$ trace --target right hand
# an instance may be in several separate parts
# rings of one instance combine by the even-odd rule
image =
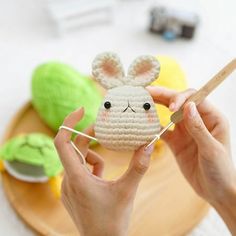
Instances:
[[[214,107],[206,100],[197,106],[193,102],[187,103],[184,107],[184,112],[183,119],[180,123],[176,124],[174,131],[168,131],[163,135],[163,139],[167,142],[174,154],[177,162],[183,174],[188,181],[197,193],[213,205],[229,200],[230,196],[235,195],[236,197],[236,172],[231,157],[229,130],[228,120]],[[168,107],[173,111],[177,111],[196,90],[190,89],[180,93],[160,87],[148,87],[148,89],[156,103],[160,103]]]

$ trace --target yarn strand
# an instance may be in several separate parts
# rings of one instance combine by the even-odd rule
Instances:
[[[60,129],[64,129],[72,132],[80,135],[95,141],[97,141],[97,139],[96,138],[83,133],[79,131],[73,129],[63,125],[59,127],[59,131]]]

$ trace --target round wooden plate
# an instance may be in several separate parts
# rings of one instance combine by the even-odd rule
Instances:
[[[178,235],[184,235],[192,229],[202,218],[206,213],[208,209],[208,205],[196,195],[181,174],[170,151],[167,146],[163,146],[162,151],[155,150],[153,154],[150,168],[142,181],[138,191],[134,207],[129,235],[135,236]],[[75,227],[60,201],[55,199],[47,183],[35,184],[27,183],[17,180],[3,171],[2,179],[5,191],[11,204],[24,221],[38,233],[44,235],[79,235]],[[5,141],[16,135],[21,133],[42,132],[54,137],[55,135],[45,124],[40,118],[29,102],[20,110],[11,123],[5,135],[4,140]],[[98,145],[93,148],[105,158],[105,170],[104,177],[108,179],[114,179],[121,175],[127,168],[131,155],[130,153],[118,153],[107,150]]]

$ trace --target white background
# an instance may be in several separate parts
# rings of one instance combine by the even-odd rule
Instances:
[[[181,8],[195,11],[199,13],[201,20],[195,39],[191,41],[178,40],[174,42],[165,42],[158,36],[148,34],[148,10],[154,1],[120,1],[115,8],[113,23],[81,28],[70,32],[61,37],[57,35],[55,26],[45,10],[47,0],[0,0],[0,96],[0,136],[2,137],[7,125],[14,114],[31,97],[30,90],[30,84],[32,71],[38,64],[52,60],[58,60],[71,64],[83,73],[90,73],[91,62],[97,53],[108,50],[117,52],[126,66],[137,56],[141,54],[168,55],[177,59],[186,72],[190,87],[198,88],[202,85],[223,66],[236,56],[236,16],[235,12],[236,6],[235,0],[190,0],[156,1]],[[208,98],[230,119],[233,156],[236,160],[236,108],[235,104],[236,98],[236,72],[218,89]],[[0,235],[22,236],[33,235],[32,231],[23,225],[9,205],[0,184]],[[203,222],[194,230],[193,235],[228,235],[226,228],[216,213],[212,210]]]

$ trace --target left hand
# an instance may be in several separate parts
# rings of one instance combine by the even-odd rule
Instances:
[[[107,181],[101,178],[103,170],[103,159],[97,154],[88,148],[89,144],[89,140],[81,136],[77,136],[74,142],[77,147],[85,157],[87,163],[93,166],[93,174],[88,170],[86,166],[82,164],[78,155],[70,143],[71,137],[71,132],[67,130],[61,129],[58,133],[55,139],[55,145],[65,170],[64,178],[62,184],[62,200],[65,206],[82,235],[90,236],[91,235],[101,236],[108,235],[123,235],[127,234],[130,216],[132,210],[134,198],[139,184],[145,172],[147,171],[153,146],[146,150],[142,147],[135,152],[131,161],[128,169],[125,174],[115,181]],[[65,120],[63,125],[72,128],[82,119],[84,113],[84,109],[79,109],[68,116]],[[93,127],[86,130],[86,134],[93,135]]]
[[[197,91],[190,89],[180,93],[161,87],[149,87],[148,89],[155,101],[164,105],[174,112],[178,110],[183,106],[183,117],[182,121],[176,124],[173,131],[167,131],[162,137],[170,147],[183,174],[196,193],[210,203],[219,213],[233,235],[236,235],[236,170],[232,162],[230,143],[230,132],[229,123],[222,113],[215,108],[212,104],[205,100],[197,106],[192,102],[186,102],[190,96]]]
[[[231,195],[231,192],[235,192],[236,175],[235,168],[232,161],[231,154],[230,144],[229,125],[227,119],[212,104],[205,100],[197,106],[192,102],[186,103],[187,99],[197,91],[189,89],[180,93],[161,87],[147,87],[152,96],[154,101],[169,107],[170,110],[174,112],[180,109],[183,104],[183,117],[182,121],[176,124],[173,131],[168,130],[162,137],[165,142],[169,145],[184,176],[196,192],[199,195],[214,206],[220,201],[222,200],[222,194],[226,199],[226,196]]]

